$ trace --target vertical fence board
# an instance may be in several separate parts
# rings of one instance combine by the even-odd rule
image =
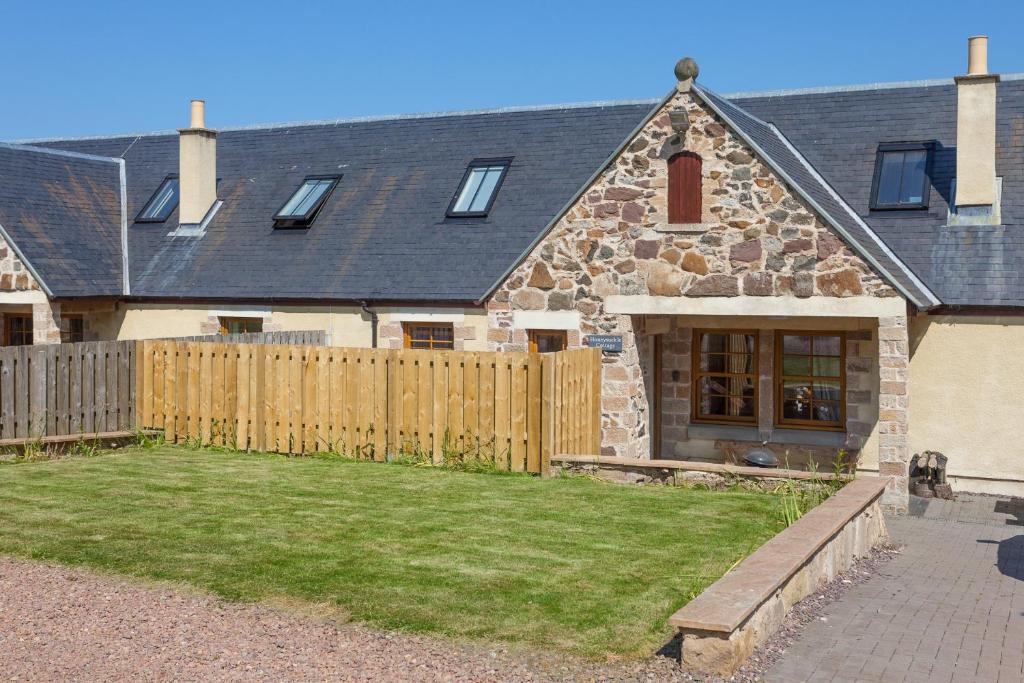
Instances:
[[[526,471],[533,473],[540,473],[541,417],[540,411],[542,406],[541,385],[541,355],[536,353],[531,353],[528,358],[527,365],[527,402]]]
[[[510,353],[498,352],[495,356],[495,458],[496,466],[500,469],[506,469],[510,467],[511,448],[510,441],[511,404],[510,399],[511,385],[510,362]]]

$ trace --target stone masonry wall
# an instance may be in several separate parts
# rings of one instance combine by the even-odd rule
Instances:
[[[603,301],[610,295],[651,295],[669,297],[802,297],[897,296],[896,292],[819,219],[811,209],[695,96],[681,89],[636,136],[498,290],[488,303],[490,348],[508,351],[516,341],[511,317],[514,310],[579,310],[581,334],[622,334],[623,353],[604,357],[602,443],[607,454],[646,458],[649,452],[643,371],[631,316],[606,314]],[[703,161],[702,224],[680,226],[667,223],[667,159],[684,149],[699,154]],[[668,112],[675,107],[686,107],[691,125],[682,137],[672,132]]]
[[[0,238],[0,291],[38,291],[40,287],[24,265],[5,241]]]

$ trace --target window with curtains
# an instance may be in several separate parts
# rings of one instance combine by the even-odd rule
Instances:
[[[669,223],[680,224],[695,224],[701,222],[702,206],[702,161],[700,156],[691,152],[682,152],[670,158],[668,162],[668,211]]]
[[[845,334],[839,333],[776,332],[776,421],[779,426],[805,427],[819,429],[840,429],[844,428],[845,404]]]
[[[529,351],[536,353],[546,353],[562,351],[567,348],[567,331],[563,330],[528,330]]]
[[[757,423],[757,365],[758,345],[756,331],[698,330],[694,334],[693,401],[693,419],[698,422],[741,423]]]
[[[229,317],[221,316],[219,320],[220,327],[219,331],[220,335],[258,333],[263,331],[263,318],[239,317]]]
[[[403,324],[404,340],[404,348],[419,349],[454,350],[454,332],[452,323],[414,323],[408,322]]]

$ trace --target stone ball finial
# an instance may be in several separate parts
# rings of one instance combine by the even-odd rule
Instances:
[[[689,79],[696,79],[699,74],[699,69],[698,65],[694,59],[690,57],[684,57],[677,62],[674,70],[677,80],[682,81]]]

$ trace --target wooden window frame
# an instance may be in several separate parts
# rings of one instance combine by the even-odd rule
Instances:
[[[538,337],[558,337],[561,342],[561,350],[568,350],[568,332],[564,330],[536,329],[529,329],[528,334],[529,353],[538,353],[539,346],[537,342]]]
[[[455,350],[454,324],[449,322],[402,322],[403,340],[403,347],[407,349],[434,350]],[[429,347],[413,347],[411,332],[414,329],[432,329],[447,328],[451,330],[451,340],[435,340],[433,333],[430,335]],[[439,346],[439,344],[444,344],[444,346]],[[446,345],[450,343],[450,347]]]
[[[32,314],[8,313],[4,313],[4,319],[3,338],[4,346],[13,346],[32,345],[34,342],[34,323]],[[28,329],[28,341],[17,344],[12,343],[12,338],[13,334],[12,325],[14,319],[23,319],[29,320]]]
[[[668,159],[667,166],[668,173],[667,188],[668,195],[667,203],[668,223],[673,224],[700,224],[703,216],[703,158],[694,152],[684,151],[673,155]],[[682,172],[676,168],[676,162],[683,158],[696,159],[697,165],[697,176],[695,186],[682,186],[682,180],[676,175]],[[680,215],[686,213],[689,207],[696,215],[686,216]],[[695,193],[691,198],[690,193]]]
[[[81,314],[63,314],[61,317],[62,324],[61,335],[61,343],[76,343],[85,341],[84,316]],[[71,326],[73,321],[81,324],[81,338],[76,340],[70,337],[72,333]],[[66,334],[64,328],[64,321],[68,322]]]
[[[265,322],[264,318],[251,316],[218,316],[219,332],[220,336],[232,334],[229,330],[229,323],[234,322],[250,323],[248,322],[258,321],[260,326],[260,330],[256,332],[243,332],[242,334],[262,333]]]
[[[760,371],[760,331],[755,329],[734,329],[700,328],[694,329],[691,350],[691,422],[699,424],[748,425],[757,426],[759,421],[760,402],[759,397]],[[700,379],[705,376],[751,377],[753,381],[753,409],[751,417],[739,416],[735,417],[723,416],[701,416],[699,411],[700,399]],[[717,334],[730,335],[735,334],[752,335],[754,339],[754,347],[752,351],[753,371],[749,373],[711,372],[700,370],[700,340],[702,334]]]
[[[846,356],[847,336],[846,331],[810,330],[775,330],[774,365],[773,381],[774,387],[774,425],[778,428],[846,432],[847,400]],[[828,422],[817,420],[802,420],[783,417],[783,395],[785,381],[807,381],[813,383],[815,376],[793,375],[784,374],[783,358],[785,354],[783,348],[783,336],[826,336],[839,338],[839,360],[840,370],[838,378],[817,377],[818,380],[839,381],[839,419],[835,422]],[[812,359],[816,356],[812,353],[808,357]]]

